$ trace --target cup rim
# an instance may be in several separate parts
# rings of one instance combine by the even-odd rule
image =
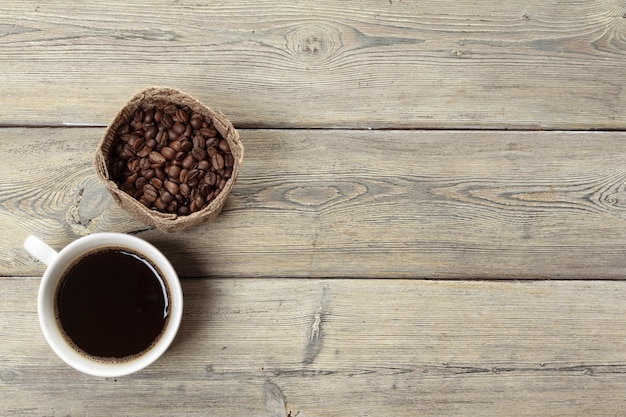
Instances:
[[[73,241],[59,251],[55,259],[47,266],[40,284],[37,303],[39,323],[46,340],[55,353],[67,364],[77,370],[90,375],[104,377],[117,377],[127,375],[143,369],[158,359],[169,347],[175,338],[182,320],[183,306],[183,296],[182,289],[178,275],[169,261],[162,252],[150,243],[138,237],[122,233],[112,232],[101,232],[85,236]],[[167,283],[171,298],[170,315],[164,331],[154,346],[138,357],[127,361],[116,363],[108,363],[92,360],[79,353],[68,344],[57,323],[54,310],[54,295],[62,273],[77,257],[86,252],[101,247],[125,247],[139,252],[151,260],[159,269]]]

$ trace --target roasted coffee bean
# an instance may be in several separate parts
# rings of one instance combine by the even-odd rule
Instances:
[[[164,171],[165,171],[169,178],[178,178],[180,174],[181,169],[179,166],[175,165],[171,165],[167,167],[166,167]]]
[[[158,129],[156,126],[152,125],[147,128],[146,129],[144,135],[145,139],[151,139],[155,138],[158,133]]]
[[[153,108],[149,108],[151,109],[146,110],[144,114],[143,123],[146,124],[150,124],[154,122],[155,109]]]
[[[169,204],[170,202],[174,200],[174,196],[170,193],[167,191],[163,191],[161,195],[161,198],[164,202]]]
[[[204,160],[207,156],[207,152],[203,149],[199,147],[194,147],[191,152],[191,154],[196,161]]]
[[[160,124],[166,129],[168,129],[172,127],[174,122],[172,116],[169,114],[163,114]]]
[[[168,139],[168,132],[166,131],[159,131],[156,136],[155,138],[157,146],[158,145],[164,145]]]
[[[150,183],[156,190],[160,190],[163,186],[163,181],[160,179],[156,177],[154,177],[150,179]]]
[[[189,118],[187,112],[181,109],[180,109],[175,112],[175,117],[174,115],[175,120],[183,124],[187,124],[189,120]]]
[[[202,116],[201,116],[197,114],[193,114],[191,117],[190,121],[190,125],[191,125],[193,129],[197,130],[201,128],[202,126],[202,121],[203,123]]]
[[[201,135],[197,135],[193,137],[193,146],[196,147],[204,149],[206,146],[206,140]]]
[[[146,184],[148,185],[144,186],[143,193],[143,198],[147,201],[151,203],[155,201],[158,197],[158,193],[155,187],[154,187],[150,184]]]
[[[137,173],[140,169],[140,162],[139,158],[135,157],[133,157],[128,160],[127,165],[128,170],[132,173]]]
[[[168,115],[174,115],[178,109],[176,105],[174,104],[168,104],[170,105],[166,105],[163,109],[163,112]]]
[[[154,164],[161,165],[165,163],[166,162],[166,158],[160,153],[155,151],[151,151],[149,155],[149,161]]]
[[[161,150],[160,152],[163,157],[168,160],[173,160],[176,154],[176,151],[170,147],[166,146],[164,146]]]
[[[223,156],[221,154],[217,153],[211,157],[211,159],[212,165],[214,170],[219,171],[223,169],[224,169],[224,165],[225,165]]]
[[[137,152],[136,155],[141,158],[146,158],[149,154],[151,151],[151,149],[149,147],[145,146]]]
[[[231,153],[230,146],[227,140],[226,139],[222,139],[219,143],[219,148],[225,153],[229,154]]]
[[[152,149],[156,148],[157,142],[155,139],[148,139],[150,140],[146,140],[145,145],[146,148]]]
[[[174,182],[170,180],[166,180],[164,184],[167,191],[174,195],[178,194],[179,192],[179,186]]]
[[[217,175],[213,172],[207,172],[205,175],[204,179],[204,183],[213,186],[217,183]]]
[[[173,126],[172,128],[178,135],[178,136],[182,135],[185,131],[186,129],[186,125],[178,121],[176,121]]]
[[[140,163],[139,165],[142,170],[149,169],[151,165],[149,158],[145,157],[144,157],[140,159]]]
[[[192,142],[187,139],[181,141],[181,150],[184,152],[190,152],[193,148],[194,146]]]
[[[190,169],[193,165],[195,163],[195,159],[192,154],[188,154],[183,160],[181,166],[186,169]]]
[[[148,182],[148,181],[145,177],[141,176],[139,176],[135,182],[135,188],[138,189],[143,189],[143,188]]]
[[[179,141],[174,141],[169,143],[169,147],[175,151],[176,152],[177,152],[181,151],[182,147],[181,142]]]
[[[170,142],[173,141],[174,141],[179,138],[180,135],[172,128],[171,128],[167,130],[167,134]]]
[[[198,178],[202,171],[196,168],[197,169],[192,169],[190,170],[188,175],[187,182],[190,182],[194,180],[198,179]]]
[[[154,206],[158,211],[162,212],[166,210],[168,205],[167,203],[162,200],[162,198],[157,198],[154,202]]]
[[[210,169],[211,165],[208,160],[202,160],[198,162],[197,168],[206,172],[207,171]]]
[[[191,188],[188,184],[183,182],[179,186],[179,192],[184,196],[189,196],[191,192]]]
[[[155,176],[163,181],[164,179],[165,181],[166,176],[163,170],[159,168],[158,168],[156,169],[155,170]]]
[[[225,162],[225,166],[229,168],[232,168],[234,164],[234,158],[232,154],[226,154],[224,158]]]
[[[140,172],[140,175],[148,180],[153,179],[151,178],[155,177],[155,173],[154,169],[145,169]]]

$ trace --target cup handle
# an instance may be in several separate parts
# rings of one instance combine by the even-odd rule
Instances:
[[[36,237],[32,235],[28,236],[23,245],[24,249],[34,257],[48,266],[58,256],[58,252],[57,252],[45,243]]]

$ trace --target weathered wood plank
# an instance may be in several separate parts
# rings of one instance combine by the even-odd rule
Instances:
[[[587,2],[573,1],[399,1],[361,0],[353,2],[231,1],[156,1],[148,5],[111,1],[86,1],[79,6],[63,1],[40,2],[29,0],[3,7],[0,20],[0,78],[4,96],[0,103],[0,124],[107,123],[128,97],[148,85],[168,85],[183,89],[230,116],[238,127],[330,127],[487,128],[623,129],[626,124],[626,95],[622,85],[626,77],[625,6],[621,0]]]
[[[78,236],[99,231],[133,232],[161,247],[183,276],[317,277],[536,278],[622,278],[626,267],[623,238],[626,233],[626,170],[622,161],[626,150],[626,133],[407,131],[321,131],[245,130],[240,133],[246,147],[246,158],[238,181],[218,221],[184,233],[168,235],[146,228],[119,209],[95,177],[91,159],[102,129],[1,129],[0,152],[5,162],[0,168],[0,221],[4,232],[0,245],[0,275],[40,275],[44,267],[30,258],[20,246],[27,234],[35,233],[59,249]]]
[[[0,416],[50,415],[221,416],[245,415],[264,416],[361,416],[365,415],[424,416],[458,415],[613,416],[623,412],[623,393],[626,388],[625,282],[595,281],[513,283],[509,282],[451,282],[400,280],[311,280],[265,279],[183,280],[186,304],[181,330],[171,349],[153,365],[132,376],[114,379],[88,377],[66,367],[45,344],[37,323],[35,307],[38,278],[0,278],[0,316]]]

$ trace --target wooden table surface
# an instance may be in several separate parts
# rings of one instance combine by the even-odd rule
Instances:
[[[626,384],[626,4],[623,0],[433,1],[399,0],[330,1],[166,0],[150,2],[9,0],[0,5],[0,227],[0,414],[8,416],[470,416],[623,416]],[[132,376],[108,379],[86,376],[66,366],[46,344],[37,322],[36,297],[44,266],[21,249],[24,238],[33,232],[58,250],[81,236],[102,231],[129,232],[154,244],[170,258],[182,279],[186,308],[178,338],[159,361]],[[144,226],[119,208],[96,178],[92,160],[98,140],[119,108],[138,90],[155,85],[179,88],[226,114],[238,130],[246,150],[243,167],[225,208],[216,221],[185,232],[165,234]]]

